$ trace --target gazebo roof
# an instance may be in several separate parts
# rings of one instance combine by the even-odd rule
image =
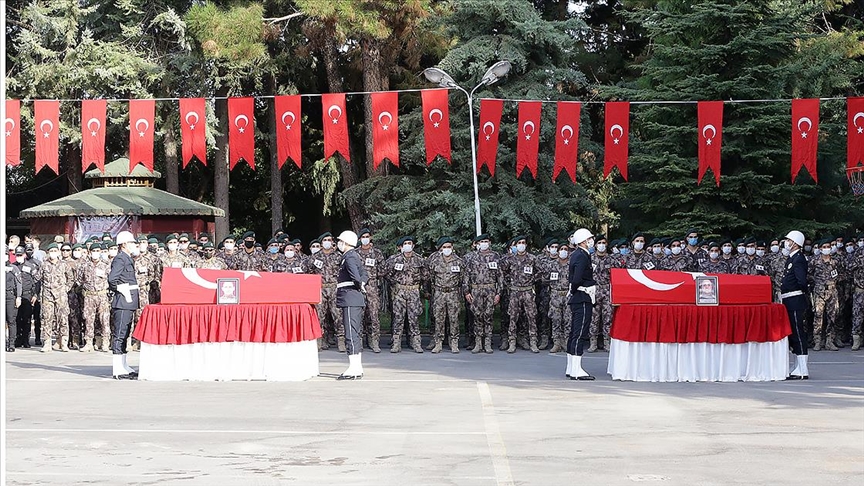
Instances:
[[[226,214],[222,209],[204,204],[151,187],[100,187],[90,189],[21,211],[20,217],[26,219],[52,217],[83,216],[114,216],[125,215],[148,216],[199,216],[222,217]],[[132,174],[140,169],[147,174],[153,174],[139,165]],[[111,164],[106,165],[106,175],[112,164],[118,163],[126,159],[121,159]],[[128,160],[124,175],[128,176]],[[103,175],[96,169],[97,174]]]
[[[157,179],[161,178],[161,174],[157,171],[150,171],[142,164],[138,163],[130,174],[129,169],[129,158],[120,158],[106,164],[104,173],[100,172],[98,168],[91,169],[85,173],[84,177],[88,179],[97,178],[112,178],[119,177],[148,178]]]

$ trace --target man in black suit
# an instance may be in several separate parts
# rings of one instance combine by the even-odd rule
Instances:
[[[360,335],[362,328],[362,319],[366,303],[365,286],[369,279],[363,260],[356,251],[358,236],[352,231],[344,231],[339,235],[337,246],[338,250],[343,253],[337,277],[336,304],[342,311],[342,316],[346,337],[346,349],[349,360],[349,368],[336,379],[343,380],[354,380],[362,378],[363,372],[361,359],[362,341]]]
[[[118,234],[116,243],[119,248],[117,256],[113,259],[108,277],[109,290],[114,293],[112,303],[111,350],[113,354],[112,376],[119,380],[137,379],[137,373],[126,363],[126,344],[129,337],[133,316],[139,305],[139,296],[133,256],[137,256],[140,250],[134,237],[129,231],[123,231]]]
[[[569,272],[570,296],[568,301],[571,311],[571,326],[567,349],[567,357],[568,361],[565,374],[572,380],[594,380],[594,377],[587,373],[581,366],[581,361],[585,345],[589,340],[589,327],[592,320],[593,308],[596,296],[596,284],[593,278],[593,270],[589,250],[594,244],[593,234],[588,230],[583,228],[576,231],[570,240],[576,247],[569,261]]]
[[[787,234],[784,244],[789,253],[780,289],[781,299],[788,312],[791,329],[791,334],[789,338],[791,349],[796,358],[796,366],[786,379],[791,380],[809,379],[809,373],[807,365],[808,353],[808,339],[805,328],[805,315],[809,305],[807,294],[808,290],[807,285],[808,263],[801,250],[805,241],[804,235],[799,231],[792,231]]]

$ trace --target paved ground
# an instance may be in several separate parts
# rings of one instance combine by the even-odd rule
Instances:
[[[101,354],[17,352],[7,356],[7,466],[9,484],[348,485],[619,485],[645,482],[690,485],[786,484],[807,485],[864,484],[864,353],[846,350],[812,354],[810,381],[754,384],[660,384],[612,382],[605,373],[606,354],[593,354],[585,359],[585,368],[599,377],[592,383],[563,380],[564,357],[520,351],[514,355],[427,354],[364,354],[367,378],[357,382],[337,382],[327,375],[302,383],[233,382],[229,383],[173,383],[117,382],[104,377],[110,373],[110,356]],[[322,372],[334,376],[345,368],[345,357],[329,350],[322,354]],[[135,352],[129,362],[138,364]]]

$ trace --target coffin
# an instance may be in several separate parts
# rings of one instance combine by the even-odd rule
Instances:
[[[632,304],[695,304],[697,295],[696,278],[702,276],[717,276],[719,305],[768,304],[772,302],[771,278],[764,276],[754,276],[639,270],[611,269],[611,297],[613,305]]]
[[[316,304],[320,302],[321,290],[321,277],[318,275],[201,269],[187,268],[165,268],[163,273],[161,299],[161,304],[217,304],[218,279],[232,278],[237,280],[235,288],[241,304],[294,304],[303,303]]]

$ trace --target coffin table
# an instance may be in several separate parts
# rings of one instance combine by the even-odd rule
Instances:
[[[689,305],[632,305],[617,306],[610,333],[611,341],[608,372],[615,380],[662,382],[727,381],[766,381],[785,380],[789,372],[788,335],[792,332],[784,305],[776,304],[703,306]]]
[[[317,340],[322,335],[315,307],[309,303],[291,304],[184,305],[155,304],[146,306],[132,336],[141,341],[139,380],[166,381],[193,380],[197,381],[238,380],[299,381],[317,376],[319,372]]]

